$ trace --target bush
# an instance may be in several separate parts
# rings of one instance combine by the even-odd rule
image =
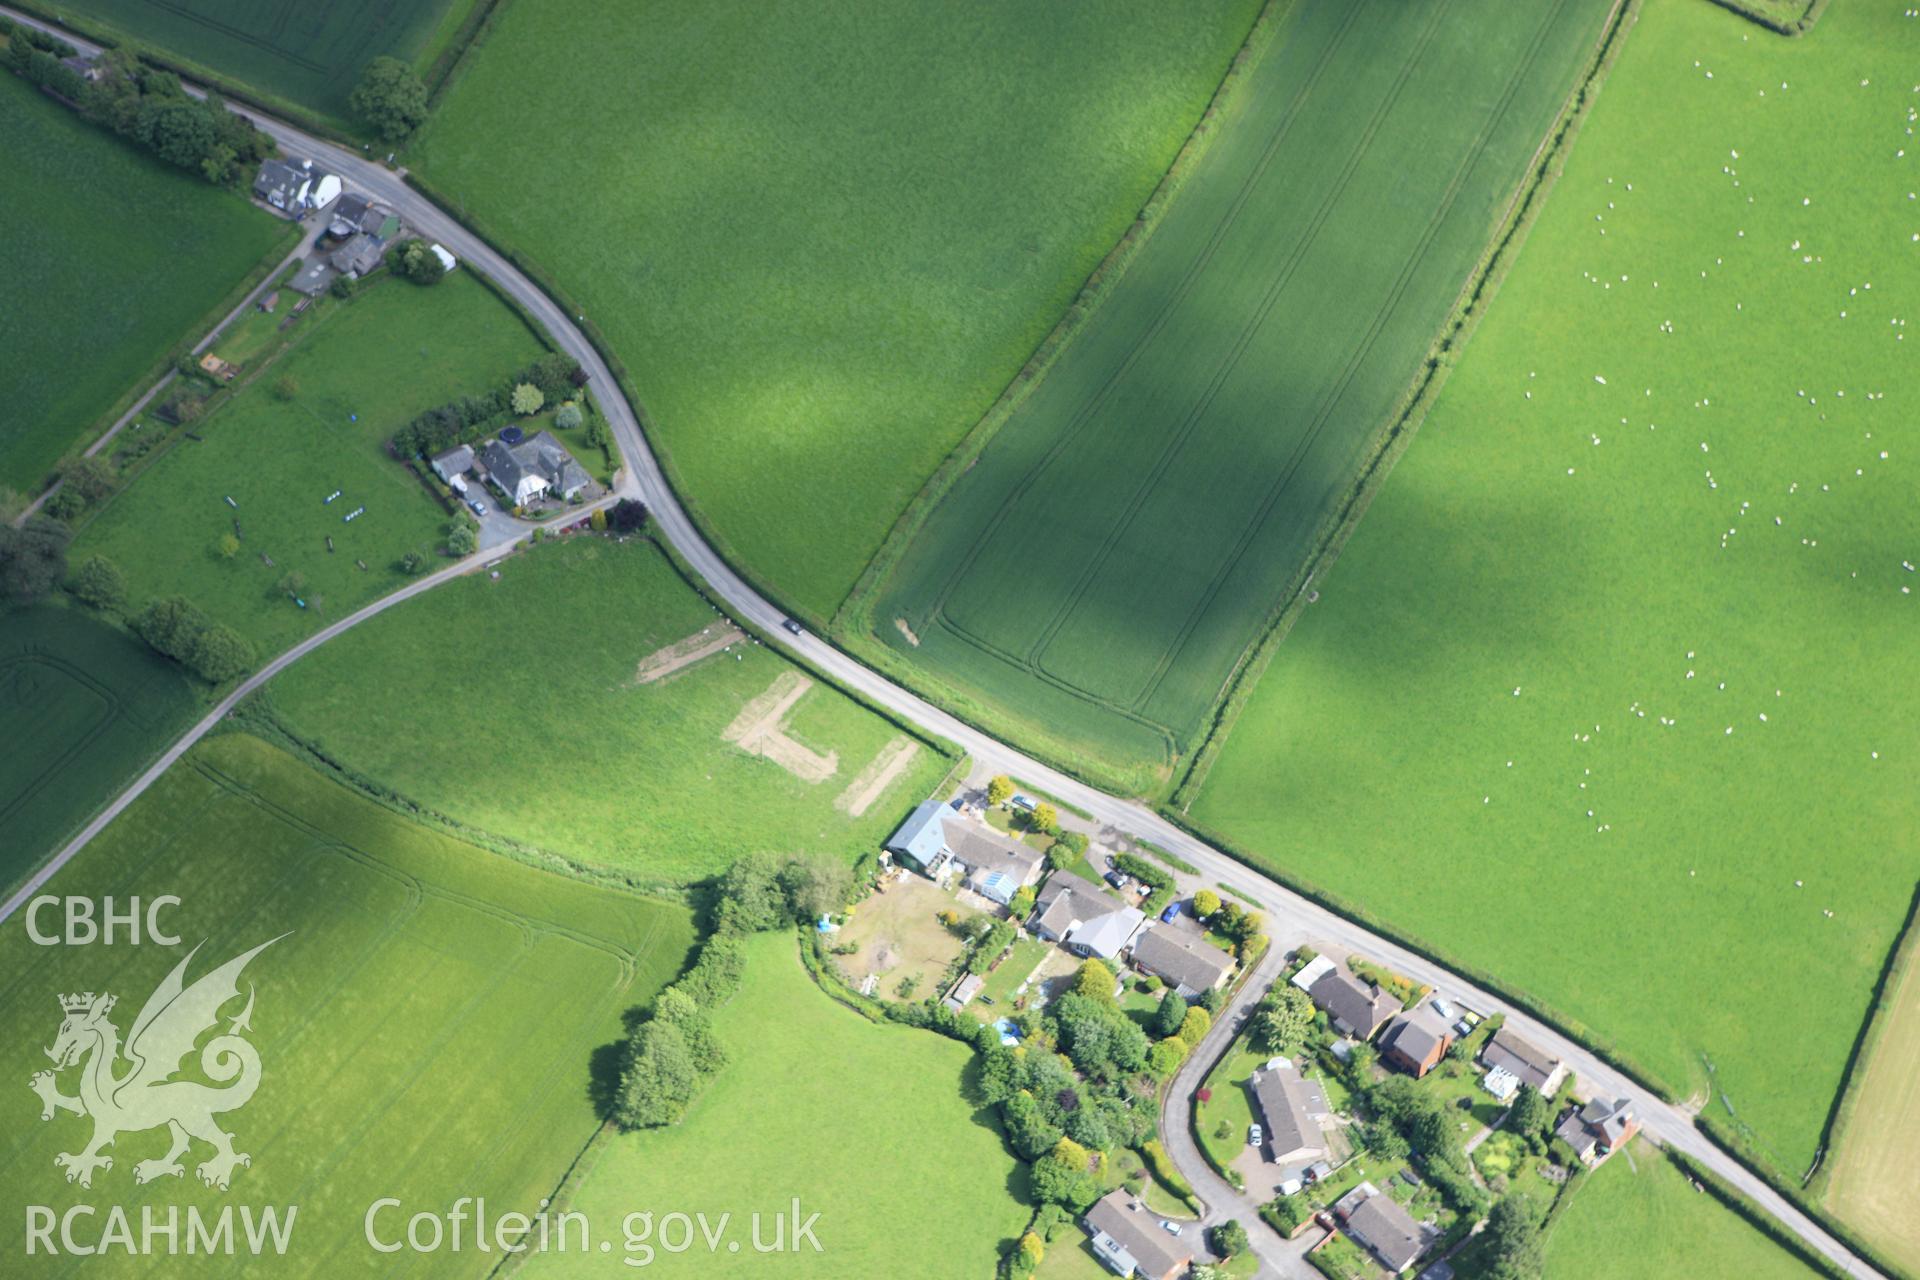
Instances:
[[[288,402],[294,400],[299,392],[299,382],[292,374],[284,374],[274,382],[271,391],[273,396],[277,401]]]
[[[521,383],[514,387],[511,394],[511,407],[516,414],[527,416],[536,413],[543,407],[545,400],[543,393],[536,387],[529,383]]]
[[[49,520],[31,520],[25,525],[0,524],[0,601],[26,603],[43,597],[66,578],[65,551],[69,535],[62,525]]]
[[[74,596],[91,607],[102,610],[118,609],[127,599],[127,587],[123,573],[115,563],[103,556],[95,555],[82,564],[68,587]]]
[[[561,430],[570,430],[578,428],[584,420],[584,414],[579,404],[573,401],[566,401],[555,413],[554,426]]]
[[[357,282],[353,277],[343,274],[335,276],[329,284],[328,289],[331,295],[340,299],[350,299],[357,292]]]
[[[102,456],[96,455],[67,460],[59,469],[64,489],[73,489],[87,505],[97,504],[112,495],[117,485],[117,472],[112,463]]]
[[[44,514],[54,519],[65,521],[71,521],[84,513],[87,508],[86,500],[75,490],[62,487],[48,497],[41,509]]]
[[[590,528],[596,532],[604,532],[608,526],[608,518],[605,508],[593,510],[589,519]]]

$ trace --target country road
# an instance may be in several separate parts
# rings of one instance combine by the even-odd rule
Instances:
[[[1195,838],[1143,804],[1105,794],[1017,751],[916,696],[811,633],[795,636],[782,629],[783,613],[748,586],[699,534],[668,484],[614,376],[571,316],[504,258],[389,169],[358,152],[310,136],[286,123],[234,105],[289,152],[340,175],[347,185],[387,202],[424,235],[451,250],[466,268],[481,271],[525,309],[584,370],[628,463],[621,496],[638,496],[648,504],[657,528],[733,613],[780,646],[903,720],[957,744],[988,772],[1006,773],[1084,810],[1105,826],[1154,842],[1197,866],[1204,880],[1218,882],[1261,904],[1278,950],[1308,937],[1361,953],[1486,1013],[1503,1012],[1510,1026],[1567,1063],[1585,1086],[1597,1093],[1633,1099],[1648,1137],[1688,1154],[1756,1202],[1808,1245],[1851,1275],[1867,1280],[1882,1275],[1706,1138],[1686,1110],[1656,1098],[1572,1040],[1453,973],[1320,906]],[[500,555],[497,547],[420,580],[313,635],[268,664],[221,702],[0,908],[3,922],[248,693],[311,650],[376,614]],[[62,30],[0,5],[15,20],[52,31],[84,50],[98,48]],[[1217,1181],[1203,1164],[1198,1170],[1183,1163],[1180,1170],[1197,1186]]]

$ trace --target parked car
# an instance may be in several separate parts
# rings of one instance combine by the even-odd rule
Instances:
[[[1181,1235],[1183,1228],[1182,1224],[1176,1223],[1169,1220],[1162,1220],[1160,1224],[1163,1229],[1175,1236]]]
[[[1128,884],[1128,877],[1116,870],[1108,871],[1104,878],[1115,889],[1124,891]]]
[[[1443,997],[1435,996],[1431,1002],[1434,1009],[1441,1017],[1450,1021],[1455,1019],[1457,1014],[1453,1005]]]
[[[1181,903],[1176,901],[1168,905],[1159,916],[1162,923],[1171,923],[1181,912]]]
[[[1255,1123],[1249,1126],[1248,1137],[1248,1146],[1258,1147],[1263,1139],[1263,1130],[1261,1124]]]
[[[797,637],[804,634],[801,625],[791,617],[783,618],[782,627]]]
[[[476,516],[485,517],[488,513],[488,508],[486,504],[478,498],[468,500],[467,504]]]

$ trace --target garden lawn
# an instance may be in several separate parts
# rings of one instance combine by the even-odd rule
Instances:
[[[1473,0],[1409,9],[1390,0],[1299,0],[1252,71],[1234,87],[1214,142],[1135,261],[1073,344],[932,512],[862,622],[873,639],[977,718],[1114,787],[1155,792],[1201,732],[1230,675],[1287,598],[1403,400],[1548,131],[1593,54],[1608,0]]]
[[[209,415],[141,473],[80,531],[72,559],[103,553],[125,570],[135,610],[152,597],[182,594],[251,640],[262,659],[407,581],[399,563],[409,549],[434,556],[450,518],[411,470],[389,457],[384,441],[412,415],[458,395],[481,393],[542,353],[540,342],[485,286],[460,272],[430,289],[389,277],[352,300],[296,322],[296,345],[241,386],[235,398]],[[303,609],[278,584],[296,571],[304,578]],[[229,559],[218,542],[239,524],[241,547]],[[281,401],[272,389],[284,376],[299,384],[293,400]],[[363,505],[366,511],[350,523],[343,517]]]
[[[278,713],[296,734],[317,742],[327,756],[418,803],[488,832],[656,883],[701,880],[748,852],[807,853],[847,860],[871,850],[936,786],[950,762],[924,743],[858,818],[840,805],[858,776],[901,732],[829,686],[815,682],[790,706],[781,734],[833,766],[823,781],[804,780],[773,760],[722,739],[750,700],[806,678],[783,658],[749,640],[644,686],[633,683],[642,658],[723,621],[650,541],[578,536],[540,545],[485,574],[449,583],[334,640],[280,676],[268,690]]]
[[[369,1248],[362,1221],[376,1198],[398,1196],[408,1208],[378,1224],[402,1233],[406,1212],[485,1194],[495,1212],[535,1212],[598,1128],[588,1096],[590,1058],[620,1035],[622,1010],[647,1000],[682,968],[695,935],[686,909],[537,871],[411,824],[251,737],[231,734],[201,743],[60,873],[58,892],[90,897],[177,894],[181,905],[161,917],[182,939],[180,945],[37,946],[20,914],[0,926],[0,1063],[20,1094],[0,1142],[0,1192],[11,1206],[100,1204],[99,1217],[74,1219],[84,1239],[104,1229],[105,1205],[124,1207],[138,1236],[142,1208],[195,1207],[205,1216],[233,1204],[299,1207],[286,1256],[222,1261],[219,1274],[289,1276],[394,1275],[393,1259]],[[258,1093],[219,1120],[250,1159],[225,1193],[202,1185],[193,1168],[211,1149],[196,1142],[183,1176],[136,1184],[134,1164],[165,1153],[165,1130],[122,1132],[89,1189],[64,1182],[53,1156],[83,1147],[90,1124],[65,1112],[42,1124],[25,1085],[60,1023],[59,992],[110,991],[119,1001],[110,1018],[125,1036],[151,991],[197,945],[187,980],[277,937],[243,972],[252,1042],[263,1065]],[[87,1264],[98,1275],[204,1276],[206,1257],[135,1257],[113,1250]],[[410,1275],[471,1276],[470,1254],[404,1255]],[[20,1259],[25,1217],[15,1210],[0,1221],[0,1248]],[[23,1275],[71,1274],[72,1259],[41,1256],[17,1265]],[[79,1073],[70,1067],[56,1081],[70,1095]],[[222,1026],[243,1012],[238,996],[226,1006]]]
[[[718,5],[666,0],[610,7],[595,0],[514,0],[408,153],[412,166],[557,280],[625,362],[682,497],[751,573],[816,620],[832,613],[926,478],[1004,389],[1139,211],[1200,115],[1259,8],[1259,0],[1037,6],[1008,0],[933,7],[887,3]]]
[[[199,706],[192,684],[178,668],[129,635],[74,608],[45,605],[27,610],[0,613],[0,741],[13,744],[0,759],[0,897],[32,871],[187,725]]]
[[[1755,1229],[1710,1194],[1694,1191],[1677,1168],[1645,1142],[1635,1142],[1626,1150],[1632,1161],[1618,1155],[1584,1179],[1546,1237],[1545,1280],[1664,1280],[1676,1276],[1741,1277],[1745,1280],[1809,1280],[1819,1274]]]
[[[50,8],[71,11],[91,24],[104,23],[146,45],[157,48],[265,94],[284,99],[340,121],[350,118],[348,98],[366,65],[376,56],[392,55],[426,73],[435,57],[447,48],[454,30],[479,0],[337,0],[295,9],[243,0],[171,0],[163,5],[144,0],[61,0]]]
[[[265,256],[286,252],[287,225],[192,175],[153,159],[45,96],[12,74],[0,74],[0,173],[7,175],[0,212],[0,351],[0,485],[23,491],[37,490],[63,454],[86,441],[103,416],[176,345],[198,336],[196,328],[217,318],[210,314]]]
[[[1920,349],[1904,344],[1905,319],[1920,302],[1920,149],[1907,131],[1919,99],[1905,51],[1912,24],[1885,6],[1833,5],[1805,39],[1781,40],[1709,3],[1649,0],[1544,212],[1428,419],[1232,729],[1190,815],[1264,864],[1322,887],[1436,949],[1556,1008],[1684,1095],[1708,1090],[1788,1177],[1806,1170],[1920,866],[1920,720],[1913,563],[1920,559],[1920,429],[1909,402]],[[1795,1002],[1792,1035],[1778,1035],[1783,965],[1819,999]]]
[[[740,1251],[696,1249],[668,1260],[676,1273],[709,1277],[760,1276],[776,1271],[785,1277],[977,1277],[992,1272],[1000,1248],[1013,1240],[1028,1218],[1022,1169],[1005,1149],[990,1111],[976,1111],[961,1094],[972,1053],[964,1046],[930,1032],[872,1023],[834,1002],[809,981],[790,934],[774,933],[751,939],[744,987],[712,1020],[730,1060],[678,1126],[604,1138],[567,1194],[566,1204],[608,1235],[630,1211],[704,1213],[710,1223],[731,1213],[730,1236]],[[751,1215],[762,1214],[762,1240],[771,1240],[773,1217],[788,1214],[796,1197],[802,1221],[815,1212],[818,1247],[764,1257],[749,1247]],[[525,1267],[527,1279],[611,1274],[606,1256],[536,1254]]]

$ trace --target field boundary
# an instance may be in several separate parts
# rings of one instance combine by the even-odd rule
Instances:
[[[1788,1230],[1776,1219],[1716,1173],[1684,1152],[1668,1147],[1662,1151],[1681,1173],[1774,1244],[1784,1249],[1811,1269],[1833,1280],[1849,1280],[1849,1275],[1824,1255],[1811,1248],[1799,1236]],[[1866,1253],[1859,1253],[1854,1242],[1838,1234],[1837,1239],[1873,1265],[1885,1270],[1884,1261]],[[1888,1271],[1889,1276],[1903,1273]]]
[[[1617,58],[1625,35],[1637,21],[1641,0],[1616,0],[1588,64],[1533,157],[1489,243],[1468,277],[1395,413],[1374,433],[1365,462],[1337,509],[1324,521],[1316,543],[1254,641],[1250,642],[1222,685],[1223,692],[1203,720],[1198,743],[1167,800],[1183,814],[1189,809],[1276,652],[1312,598],[1311,585],[1335,563],[1395,465],[1412,442],[1465,345],[1482,320],[1565,165],[1566,158]]]
[[[496,18],[508,8],[510,0],[470,0],[471,8],[449,45],[437,56],[422,77],[427,87],[429,117],[439,106],[444,96],[463,75],[470,63],[468,55],[480,48],[491,34]]]
[[[1800,16],[1796,18],[1783,18],[1771,12],[1767,0],[1707,0],[1711,3],[1778,35],[1789,38],[1797,38],[1811,30],[1825,10],[1828,0],[1804,0]]]

